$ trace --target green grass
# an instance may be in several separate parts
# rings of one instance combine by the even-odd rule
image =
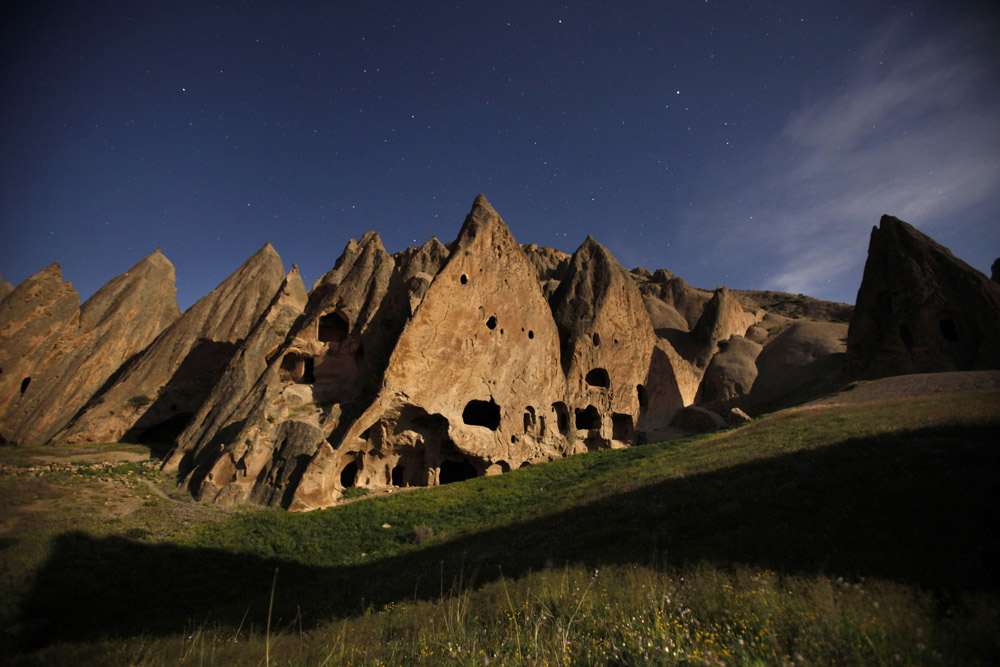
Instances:
[[[363,499],[333,509],[303,514],[255,508],[169,530],[161,519],[56,533],[16,612],[25,628],[10,657],[29,662],[140,664],[271,662],[275,664],[521,664],[833,664],[992,664],[1000,658],[1000,598],[997,477],[1000,412],[996,394],[983,393],[776,413],[735,431],[621,450],[596,452],[459,484]],[[274,580],[273,621],[266,622]],[[157,498],[168,517],[172,504]]]

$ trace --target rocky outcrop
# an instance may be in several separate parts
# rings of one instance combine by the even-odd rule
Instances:
[[[160,332],[180,316],[174,290],[174,267],[158,250],[121,275],[113,279],[90,298],[77,313],[70,306],[74,298],[67,294],[63,313],[68,322],[76,322],[61,328],[59,339],[48,352],[45,366],[36,358],[22,357],[32,368],[31,382],[3,415],[3,437],[9,442],[30,445],[43,444],[71,420],[86,403],[118,370],[126,361],[143,350]],[[54,286],[54,272],[50,277]]]
[[[110,385],[94,397],[74,420],[54,438],[64,443],[100,442],[124,439],[133,442],[156,442],[173,439],[197,411],[221,375],[237,347],[260,317],[284,279],[280,258],[268,243],[207,296],[197,302],[168,328],[147,348],[127,365]]]
[[[991,267],[991,280],[995,283],[1000,284],[1000,258],[997,258],[993,263]]]
[[[11,442],[12,433],[23,421],[25,413],[16,406],[29,390],[33,381],[62,359],[67,343],[73,340],[79,326],[79,295],[68,281],[64,282],[59,265],[52,264],[22,282],[0,304],[0,405],[0,437],[5,442]]]
[[[1000,368],[1000,285],[953,256],[951,252],[908,224],[891,216],[883,216],[878,227],[872,230],[868,256],[848,336],[849,365],[855,374],[865,378],[909,373]]]

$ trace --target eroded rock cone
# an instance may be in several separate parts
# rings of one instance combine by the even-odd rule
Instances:
[[[35,445],[46,443],[60,429],[67,424],[97,391],[101,389],[126,361],[139,353],[181,315],[175,297],[174,266],[157,250],[123,274],[111,280],[90,298],[76,314],[71,314],[70,297],[66,297],[63,313],[68,319],[50,353],[47,367],[34,355],[23,359],[32,369],[31,383],[4,417],[5,438],[18,444]]]
[[[75,420],[55,436],[54,440],[68,443],[99,442],[122,440],[137,442],[163,442],[173,440],[197,411],[220,377],[240,341],[244,339],[272,299],[284,278],[281,261],[274,249],[268,243],[208,295],[193,305],[125,368],[113,383],[91,400]]]
[[[1000,285],[953,256],[951,252],[908,224],[891,216],[882,216],[879,227],[872,229],[868,257],[849,330],[847,343],[849,362],[854,373],[860,376],[875,377],[908,373],[1000,368]]]

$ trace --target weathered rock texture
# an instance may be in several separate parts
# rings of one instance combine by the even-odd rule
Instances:
[[[872,230],[868,257],[848,335],[849,364],[857,374],[868,377],[940,371],[992,369],[1000,368],[1000,285],[953,256],[951,252],[908,224],[890,216],[883,216],[878,227]]]
[[[220,377],[238,345],[248,334],[274,296],[284,278],[281,260],[268,243],[214,290],[196,303],[159,336],[151,345],[124,367],[112,383],[94,397],[74,420],[55,437],[69,444],[120,440],[154,442],[171,439],[189,422]]]
[[[126,361],[143,350],[162,330],[180,315],[175,296],[173,265],[158,251],[106,284],[78,310],[74,307],[78,298],[67,282],[59,286],[58,268],[50,267],[37,276],[33,284],[42,289],[26,302],[17,297],[2,307],[2,318],[10,317],[24,325],[46,321],[32,318],[33,310],[25,311],[26,306],[52,303],[50,313],[58,316],[64,324],[53,329],[54,338],[28,352],[16,344],[2,347],[9,354],[18,355],[25,379],[13,401],[8,400],[0,424],[0,433],[6,442],[30,445],[44,444],[71,419]],[[12,333],[12,341],[26,343],[34,339],[23,329]],[[56,302],[43,295],[50,290]]]
[[[1000,288],[904,223],[885,217],[873,240],[856,313],[851,307],[784,293],[697,289],[665,270],[623,269],[607,249],[589,236],[573,254],[517,243],[496,211],[480,195],[452,244],[436,240],[390,255],[374,231],[348,243],[335,265],[307,293],[296,268],[285,275],[276,252],[268,244],[211,293],[178,318],[170,263],[157,252],[101,290],[80,309],[78,296],[54,264],[15,288],[0,304],[0,424],[7,441],[72,443],[119,439],[170,444],[164,467],[175,472],[197,498],[228,505],[255,503],[305,510],[334,505],[351,486],[385,489],[446,483],[601,448],[618,447],[747,421],[746,413],[805,399],[843,384],[849,339],[854,366],[869,375],[935,368],[998,368]]]

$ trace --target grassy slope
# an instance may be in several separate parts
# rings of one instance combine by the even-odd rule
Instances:
[[[34,583],[22,617],[42,629],[24,636],[50,648],[39,657],[104,661],[113,645],[121,662],[172,662],[198,647],[216,661],[259,659],[275,569],[274,627],[285,627],[273,649],[291,663],[321,662],[334,646],[359,664],[406,659],[509,662],[574,660],[601,663],[644,658],[607,653],[637,633],[655,639],[654,660],[727,658],[729,662],[779,661],[801,652],[804,661],[870,662],[905,655],[990,660],[1000,586],[994,567],[1000,548],[993,531],[1000,517],[996,487],[1000,414],[996,393],[778,413],[737,431],[689,440],[588,454],[491,478],[362,501],[309,515],[252,509],[161,541],[156,534],[126,536],[80,531],[60,534]],[[416,545],[412,539],[414,526],[432,527],[435,536]],[[863,592],[899,609],[873,613]],[[93,639],[104,633],[133,639],[104,644]],[[855,631],[867,622],[878,626],[860,640]],[[856,584],[863,576],[873,581],[860,594]],[[452,656],[464,640],[466,654]]]

